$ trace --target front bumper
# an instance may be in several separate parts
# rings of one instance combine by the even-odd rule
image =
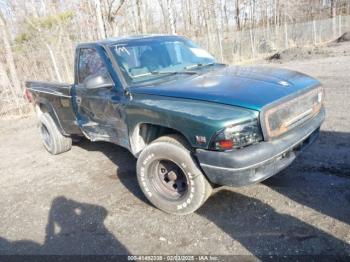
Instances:
[[[263,142],[237,150],[228,151],[222,152],[199,149],[196,150],[196,156],[204,172],[212,183],[220,185],[234,186],[238,187],[260,182],[274,175],[291,164],[299,153],[315,141],[319,134],[319,129],[325,117],[325,110],[321,109],[320,113],[313,118],[294,130],[273,141]]]

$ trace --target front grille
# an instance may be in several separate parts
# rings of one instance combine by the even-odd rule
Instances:
[[[270,106],[262,112],[261,117],[262,128],[264,133],[265,140],[269,140],[275,138],[300,125],[317,114],[320,110],[322,106],[324,96],[322,87],[318,87],[298,96],[281,102],[276,105]]]

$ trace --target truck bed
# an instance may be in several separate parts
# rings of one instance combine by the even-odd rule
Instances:
[[[82,134],[76,122],[72,100],[71,93],[72,84],[64,83],[49,82],[35,81],[26,81],[25,84],[26,88],[31,95],[35,103],[39,105],[41,111],[48,112],[54,120],[63,135]]]
[[[70,97],[70,92],[72,85],[73,84],[63,83],[53,82],[33,81],[26,81],[25,84],[26,88],[31,91],[37,93],[47,93],[51,95],[64,96]]]

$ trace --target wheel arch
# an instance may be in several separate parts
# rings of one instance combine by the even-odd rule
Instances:
[[[157,124],[144,122],[136,125],[130,133],[129,135],[131,150],[134,156],[138,157],[144,148],[155,140],[162,136],[173,134],[179,135],[181,137],[187,142],[188,146],[192,146],[188,137],[177,129],[160,124]]]
[[[64,130],[62,126],[55,110],[53,106],[47,101],[43,99],[39,99],[41,100],[37,100],[35,106],[35,110],[38,117],[42,114],[44,113],[48,113],[51,117],[55,123],[58,129],[61,133],[62,135],[67,136],[69,135],[64,131]]]

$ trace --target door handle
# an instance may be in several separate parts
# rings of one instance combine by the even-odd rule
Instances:
[[[76,97],[76,101],[79,106],[81,103],[81,97]]]

